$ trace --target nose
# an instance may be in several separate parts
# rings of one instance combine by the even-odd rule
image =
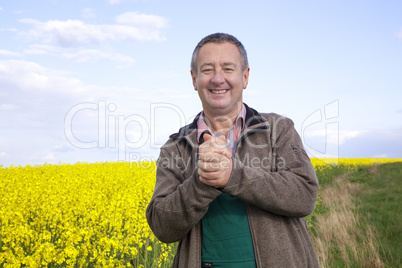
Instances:
[[[211,80],[212,83],[218,85],[223,84],[225,80],[223,76],[220,71],[216,71],[213,76]]]

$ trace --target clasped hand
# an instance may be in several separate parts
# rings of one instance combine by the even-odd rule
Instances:
[[[232,170],[232,159],[231,155],[226,147],[227,140],[224,135],[217,137],[212,136],[208,134],[204,134],[204,142],[199,148],[198,171],[200,181],[205,184],[217,188],[222,188],[226,186],[230,177]]]

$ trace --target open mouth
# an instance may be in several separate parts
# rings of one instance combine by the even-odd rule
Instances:
[[[210,90],[211,93],[216,94],[223,94],[227,92],[229,90],[225,89],[227,90]]]

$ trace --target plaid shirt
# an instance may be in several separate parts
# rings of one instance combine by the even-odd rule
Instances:
[[[233,157],[238,144],[238,139],[239,141],[240,134],[243,129],[245,124],[246,110],[244,104],[243,104],[240,112],[235,122],[225,136],[227,141],[227,143],[226,147]],[[212,135],[216,137],[223,135],[218,133],[212,134],[211,130],[206,123],[204,119],[204,113],[202,112],[197,122],[198,133],[197,134],[197,140],[199,144],[202,137],[205,132]]]

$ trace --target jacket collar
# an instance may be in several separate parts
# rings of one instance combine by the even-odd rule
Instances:
[[[267,128],[269,127],[268,124],[267,120],[260,114],[257,111],[250,107],[245,104],[244,104],[246,108],[246,124],[245,128],[253,128],[257,126],[262,124],[266,126]]]

